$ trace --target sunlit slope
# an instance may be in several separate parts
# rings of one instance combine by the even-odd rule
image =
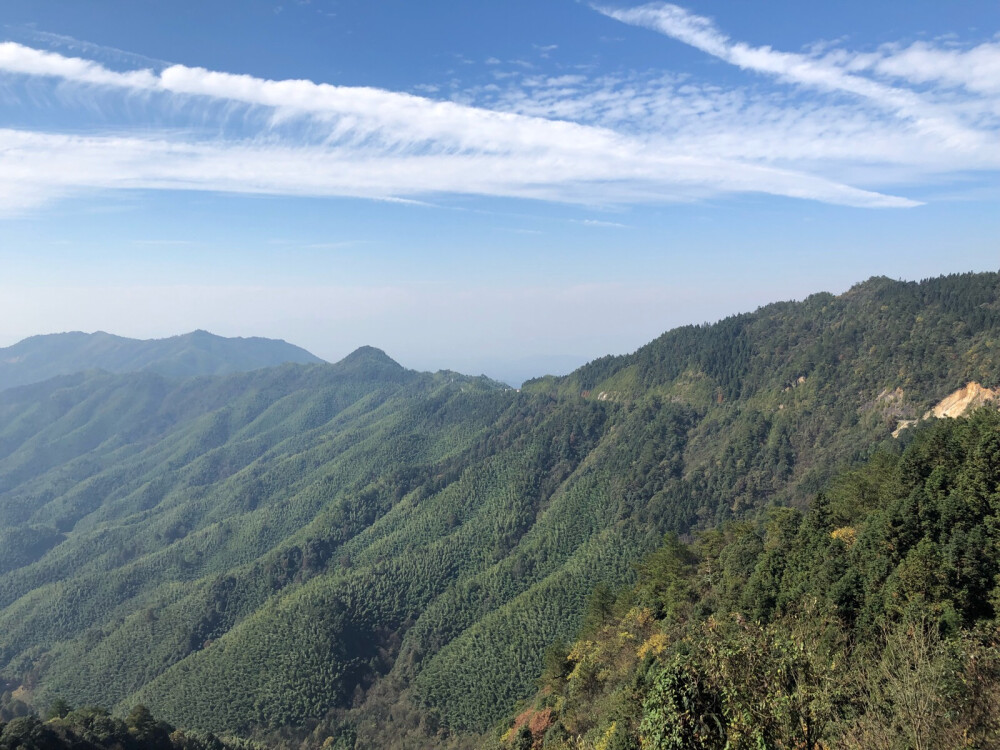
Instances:
[[[864,750],[874,747],[996,747],[1000,729],[1000,629],[997,622],[1000,531],[1000,412],[990,404],[958,418],[922,421],[888,451],[832,479],[807,512],[774,507],[757,519],[708,531],[687,546],[672,535],[640,565],[637,584],[593,599],[584,625],[574,641],[549,651],[535,697],[483,739],[479,747],[503,750],[543,745],[547,750],[578,748],[830,747]]]
[[[154,376],[98,376],[51,383],[49,393],[10,391],[3,397],[4,414],[31,413],[41,403],[53,411],[35,436],[4,457],[1,504],[5,538],[34,540],[17,551],[5,544],[0,614],[4,659],[35,652],[87,632],[86,653],[94,646],[95,628],[110,637],[127,614],[189,595],[199,579],[256,561],[292,535],[325,518],[337,538],[365,528],[382,509],[362,491],[375,481],[390,482],[401,469],[423,462],[439,462],[494,421],[504,401],[485,402],[481,414],[475,406],[495,385],[454,375],[424,376],[408,372],[381,355],[350,358],[335,366],[291,367],[225,379],[169,384]],[[110,692],[89,693],[95,684],[83,681],[76,697],[108,702]],[[150,653],[137,652],[130,665],[138,673],[147,672]],[[96,433],[103,419],[104,439],[75,439],[80,432]],[[449,413],[449,402],[461,394],[463,409]],[[327,540],[327,548],[314,551],[325,563],[334,542]],[[4,425],[23,430],[24,420],[6,419]],[[266,589],[258,571],[247,580]],[[96,401],[111,407],[107,414],[91,407]],[[112,679],[111,693],[129,685]],[[81,664],[67,662],[67,671],[79,671]]]

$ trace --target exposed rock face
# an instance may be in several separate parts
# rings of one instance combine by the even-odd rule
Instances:
[[[922,419],[937,418],[956,418],[961,416],[971,409],[996,400],[1000,397],[1000,389],[988,389],[976,382],[970,382],[964,387],[957,390],[945,398],[923,415]],[[901,420],[892,435],[897,438],[902,430],[916,424],[918,420]]]
[[[975,382],[971,382],[966,386],[954,392],[940,402],[930,411],[924,415],[925,419],[930,417],[941,418],[945,417],[954,418],[961,416],[968,410],[994,400],[1000,397],[1000,389],[988,389]]]

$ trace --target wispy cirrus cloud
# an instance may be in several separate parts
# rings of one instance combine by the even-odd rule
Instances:
[[[935,152],[946,151],[959,165],[979,164],[988,168],[1000,167],[997,145],[998,124],[993,116],[1000,114],[1000,100],[989,96],[958,101],[937,91],[919,91],[886,81],[890,77],[914,83],[933,82],[962,85],[980,94],[1000,93],[995,77],[1000,71],[1000,44],[983,44],[969,51],[943,50],[921,42],[905,48],[886,47],[872,53],[859,53],[837,48],[816,54],[780,51],[768,46],[754,46],[728,38],[712,21],[671,3],[656,2],[629,8],[595,6],[596,10],[623,23],[652,29],[747,71],[775,78],[781,82],[822,92],[847,95],[906,124],[905,136],[925,136],[936,141]]]
[[[907,207],[918,202],[888,193],[929,173],[1000,167],[990,107],[981,100],[944,103],[887,79],[965,87],[969,91],[990,92],[991,48],[971,50],[974,75],[958,76],[963,60],[934,68],[938,48],[902,48],[859,56],[832,49],[813,55],[780,52],[732,41],[709,20],[669,4],[599,10],[625,23],[653,28],[744,69],[828,94],[847,95],[861,102],[819,101],[804,107],[773,91],[715,87],[670,74],[602,76],[517,74],[500,87],[467,92],[462,103],[367,87],[349,87],[303,80],[274,80],[179,65],[118,71],[89,59],[66,56],[11,42],[0,44],[0,77],[46,81],[80,96],[143,96],[147,100],[201,111],[203,121],[222,108],[242,107],[253,114],[250,132],[239,134],[131,126],[71,134],[0,128],[0,211],[19,212],[57,197],[90,190],[171,189],[410,200],[455,193],[595,204],[690,200],[722,193],[758,192],[863,207]]]
[[[754,46],[732,40],[718,29],[710,19],[693,14],[678,6],[667,3],[652,3],[630,9],[596,8],[602,13],[625,23],[653,29],[746,70],[775,76],[784,81],[823,90],[841,92],[860,97],[945,136],[969,135],[951,114],[914,92],[885,84],[857,74],[850,67],[851,57],[843,54],[818,57],[801,53],[778,51],[769,46]]]
[[[26,209],[52,198],[86,189],[171,189],[309,196],[343,196],[387,200],[408,200],[397,196],[463,193],[582,203],[622,203],[685,199],[696,191],[763,192],[850,205],[894,207],[912,205],[911,201],[846,186],[810,175],[765,167],[692,157],[598,152],[575,152],[571,149],[529,150],[521,153],[484,153],[370,154],[369,149],[303,147],[247,143],[192,143],[113,136],[73,136],[0,130],[0,204],[9,210]]]
[[[624,229],[629,228],[628,225],[622,223],[603,220],[589,219],[585,219],[578,222],[586,226],[603,228]]]
[[[833,180],[889,191],[936,184],[962,176],[1000,169],[1000,154],[985,135],[976,148],[958,148],[943,139],[865,105],[847,101],[802,101],[797,93],[772,90],[725,88],[655,71],[594,77],[572,86],[541,76],[507,79],[502,87],[475,90],[476,98],[486,106],[542,117],[570,118],[635,135],[650,142],[669,140],[670,148],[687,153],[709,154],[735,162],[761,164],[821,175]]]
[[[988,42],[966,49],[944,48],[925,41],[918,41],[908,45],[887,45],[873,54],[849,55],[837,50],[829,56],[829,61],[841,64],[853,71],[871,70],[881,75],[920,84],[931,83],[961,87],[971,92],[993,96],[1000,95],[1000,42]]]

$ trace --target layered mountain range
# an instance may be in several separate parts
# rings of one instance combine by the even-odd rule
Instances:
[[[364,348],[335,364],[301,362],[258,369],[243,359],[186,374],[161,365],[59,364],[64,375],[0,392],[0,678],[8,684],[0,710],[46,706],[56,700],[106,706],[123,715],[138,703],[174,724],[298,743],[369,747],[468,746],[532,695],[551,643],[576,637],[595,591],[632,586],[637,564],[673,532],[683,540],[782,508],[806,510],[833,478],[880,453],[899,454],[923,428],[891,433],[969,383],[1000,387],[1000,274],[967,274],[911,283],[874,278],[843,293],[774,304],[712,324],[674,329],[631,355],[599,358],[566,377],[530,380],[519,392],[483,377],[407,371],[378,349]]]

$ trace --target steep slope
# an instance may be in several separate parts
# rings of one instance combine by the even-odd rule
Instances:
[[[709,484],[719,472],[715,447],[720,439],[727,444],[724,472],[766,447],[775,457],[770,475],[746,472],[730,502],[733,508],[753,506],[774,497],[802,501],[842,462],[861,459],[874,439],[903,419],[916,419],[958,387],[975,380],[988,388],[999,385],[997,330],[1000,320],[997,274],[962,274],[915,283],[873,278],[838,296],[817,293],[800,303],[778,303],[710,325],[674,329],[630,355],[598,359],[565,378],[547,378],[526,383],[524,391],[628,402],[653,396],[706,411],[706,418],[691,437],[687,471],[700,473]],[[867,439],[857,440],[859,428]]]
[[[847,748],[996,747],[1000,737],[1000,587],[997,576],[1000,571],[1000,412],[985,408],[967,417],[920,425],[903,452],[881,454],[859,469],[835,477],[807,515],[786,508],[774,509],[758,523],[735,524],[703,533],[691,547],[671,537],[639,566],[639,582],[616,596],[595,596],[584,630],[573,644],[551,648],[535,699],[483,743],[491,748],[617,748],[621,750],[690,748],[829,747]]]
[[[169,722],[201,729],[247,732],[298,726],[316,746],[330,740],[365,747],[423,747],[467,744],[531,692],[548,644],[575,634],[594,586],[629,583],[634,565],[669,531],[688,533],[784,503],[803,505],[843,467],[868,459],[879,444],[898,451],[912,436],[890,437],[899,419],[914,418],[966,382],[997,387],[1000,276],[982,273],[906,284],[876,278],[839,297],[818,294],[801,303],[780,303],[715,324],[670,332],[632,356],[602,359],[565,378],[536,381],[518,393],[483,379],[407,372],[376,350],[362,350],[336,365],[293,366],[225,377],[176,382],[151,373],[75,375],[0,393],[0,649],[0,674],[28,701],[43,705],[55,696],[125,710],[140,700]]]
[[[55,376],[96,369],[117,373],[146,371],[174,377],[227,374],[275,366],[288,362],[308,364],[322,361],[305,350],[282,341],[262,338],[223,338],[204,331],[196,332],[164,339],[150,340],[129,339],[101,332],[90,334],[75,332],[30,337],[7,348],[0,348],[0,390],[7,388],[43,381]]]
[[[891,379],[901,387],[925,390],[941,375],[960,383],[997,377],[983,366],[989,362],[997,316],[997,273],[955,275],[918,282],[900,282],[881,277],[862,282],[842,295],[814,294],[802,302],[780,302],[712,324],[675,328],[630,355],[599,358],[566,377],[531,381],[526,387],[608,398],[629,398],[652,391],[688,400],[698,397],[720,402],[750,399],[764,392],[784,389],[812,376],[821,377],[828,388],[845,388],[854,385],[872,387]],[[692,389],[689,377],[704,378],[701,389]]]

